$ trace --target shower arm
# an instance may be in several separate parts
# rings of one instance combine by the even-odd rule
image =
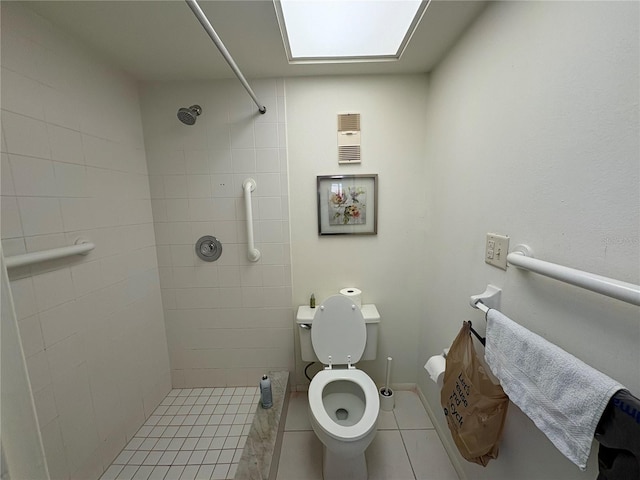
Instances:
[[[266,113],[266,107],[261,105],[257,97],[223,43],[204,13],[198,4],[196,0],[185,0],[187,4],[190,8],[218,49],[237,77],[257,106],[260,113],[262,114]]]

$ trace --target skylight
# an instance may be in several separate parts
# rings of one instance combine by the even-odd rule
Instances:
[[[429,2],[424,0],[274,0],[283,37],[290,62],[329,62],[397,60],[401,55]]]

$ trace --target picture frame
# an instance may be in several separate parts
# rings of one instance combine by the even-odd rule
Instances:
[[[317,199],[318,235],[377,235],[377,203],[378,174],[358,174],[356,175],[335,175],[317,176]]]

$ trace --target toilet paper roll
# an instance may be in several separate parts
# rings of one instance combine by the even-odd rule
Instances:
[[[358,288],[352,287],[348,287],[340,290],[340,294],[344,296],[348,297],[352,300],[354,304],[361,308],[362,305],[362,298],[361,300],[362,292]]]
[[[430,357],[424,367],[427,371],[431,379],[437,384],[442,385],[442,382],[445,370],[446,364],[446,359],[441,355],[437,355]]]

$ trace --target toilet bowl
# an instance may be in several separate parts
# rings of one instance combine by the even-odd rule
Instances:
[[[360,359],[366,345],[366,331],[364,319],[360,310],[349,298],[337,294],[325,300],[318,309],[313,319],[312,342],[315,353],[327,367],[315,375],[310,384],[308,393],[310,422],[315,433],[323,445],[323,476],[325,480],[344,479],[367,480],[365,451],[375,436],[380,405],[377,387],[368,375],[354,366]]]

